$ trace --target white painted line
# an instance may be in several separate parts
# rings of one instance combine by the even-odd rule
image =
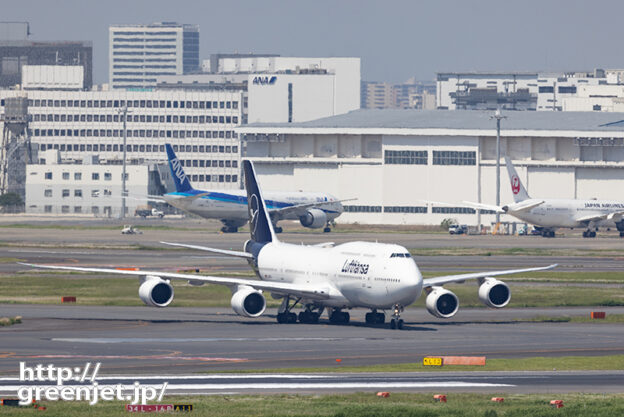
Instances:
[[[341,378],[341,375],[325,375],[303,374],[213,374],[205,375],[167,375],[163,376],[153,375],[140,376],[132,375],[102,376],[98,375],[97,380],[122,380],[126,379],[139,380],[157,380],[155,379],[172,380],[199,379],[255,379],[272,378],[295,379],[313,379],[317,378],[328,379],[332,379]],[[19,378],[11,377],[2,377],[0,381],[19,381]]]
[[[304,337],[282,338],[249,338],[241,337],[239,338],[53,338],[49,340],[60,342],[81,343],[104,344],[137,343],[164,343],[199,342],[203,343],[210,342],[230,342],[234,341],[239,342],[251,341],[258,342],[283,342],[281,341],[314,342],[349,341],[364,341],[369,339],[364,338],[322,337]]]

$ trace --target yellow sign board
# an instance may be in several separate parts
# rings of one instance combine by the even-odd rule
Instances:
[[[423,365],[426,366],[442,366],[443,364],[442,358],[438,357],[427,357],[423,358]]]

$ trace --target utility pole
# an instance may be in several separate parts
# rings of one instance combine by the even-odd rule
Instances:
[[[127,134],[127,119],[128,109],[126,104],[123,108],[117,110],[122,117],[123,125],[123,139],[122,174],[122,193],[121,208],[120,219],[124,219],[126,210],[126,198],[127,194],[126,183],[126,156],[127,148],[126,150]]]
[[[501,119],[505,119],[507,117],[502,115],[500,109],[497,109],[494,115],[489,118],[496,119],[497,138],[496,141],[496,206],[500,207],[500,151],[500,125]],[[500,214],[498,211],[496,214],[496,224],[500,223]]]

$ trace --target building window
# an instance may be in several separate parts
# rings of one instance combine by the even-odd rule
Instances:
[[[74,206],[74,213],[82,213],[82,207],[80,206]]]
[[[104,172],[104,179],[105,181],[109,181],[112,180],[112,174],[110,172],[106,172],[105,174]]]
[[[558,93],[563,94],[575,94],[577,89],[576,90],[576,86],[559,86],[558,89]]]
[[[94,173],[96,172],[92,173],[92,180],[99,180],[99,173]]]
[[[436,206],[432,207],[432,213],[437,214],[474,214],[476,213],[475,209],[470,208],[466,207],[434,207]]]
[[[382,211],[382,207],[380,206],[369,206],[351,205],[347,205],[342,208],[344,208],[344,212],[359,213],[381,213]]]
[[[68,180],[70,179],[70,175],[69,172],[63,172],[62,175],[62,179],[64,180]]]
[[[99,197],[100,193],[99,190],[95,189],[94,188],[91,192],[91,197],[93,198],[95,198]]]
[[[425,206],[385,206],[384,208],[384,212],[387,213],[427,213],[427,207]]]
[[[75,172],[74,175],[74,180],[79,181],[82,179],[82,176],[80,172]]]
[[[476,165],[476,151],[433,151],[433,165]]]
[[[70,190],[68,189],[63,189],[62,192],[62,197],[69,197],[70,195]]]
[[[82,198],[83,194],[82,196],[82,190],[80,189],[75,189],[74,192],[74,197],[78,197]]]
[[[52,205],[45,205],[44,208],[44,212],[47,213],[51,213],[52,211]]]
[[[61,208],[61,212],[65,214],[69,213],[70,209],[69,206],[65,205],[64,204]]]
[[[47,197],[52,197],[53,195],[52,189],[47,189],[45,190],[44,191],[44,196]]]
[[[46,172],[45,175],[45,179],[47,180],[51,180],[53,179],[53,175],[52,172]]]
[[[92,214],[97,215],[99,214],[99,207],[97,206],[92,206],[91,209]]]
[[[384,155],[384,160],[385,164],[395,164],[418,165],[427,165],[428,161],[428,151],[407,151],[389,150],[385,150]]]
[[[554,87],[552,86],[540,86],[538,91],[540,92],[538,93],[554,93]]]

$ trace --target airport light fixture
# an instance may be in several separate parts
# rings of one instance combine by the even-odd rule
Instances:
[[[127,139],[127,116],[129,112],[126,104],[123,108],[117,109],[117,112],[122,116],[123,126],[123,145],[122,168],[122,193],[121,206],[120,219],[124,219],[126,211],[126,195],[127,197],[126,180],[127,175],[126,172],[126,159],[127,145],[126,147]]]
[[[500,151],[500,126],[501,120],[507,118],[501,114],[500,108],[496,110],[494,115],[489,118],[496,119],[496,129],[497,131],[496,148],[496,206],[500,207]],[[496,224],[500,223],[500,214],[497,210],[496,217]]]

